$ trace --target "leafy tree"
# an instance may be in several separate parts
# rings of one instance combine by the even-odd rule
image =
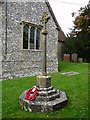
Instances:
[[[72,12],[72,17],[76,16],[75,17],[75,21],[74,22],[75,26],[74,30],[76,30],[76,32],[79,32],[83,30],[83,29],[87,31],[89,34],[90,32],[90,1],[87,6],[84,7],[86,8],[82,8],[82,6],[78,12],[78,14],[79,15],[75,16],[76,15],[75,11],[73,14]]]
[[[68,35],[65,40],[64,44],[62,46],[62,53],[65,54],[70,54],[71,55],[73,53],[77,53],[77,41],[74,39],[77,39],[73,37]]]
[[[77,45],[77,52],[80,58],[81,57],[82,57],[89,62],[90,62],[90,1],[87,6],[84,7],[86,8],[80,8],[80,9],[77,16],[75,18],[74,25],[75,23],[74,29],[72,31],[72,36],[75,37],[76,37]],[[72,16],[75,16],[76,14],[77,13],[72,13]]]
[[[80,57],[81,57],[88,62],[90,62],[90,3],[89,1],[88,5],[83,8],[79,8],[81,9],[76,13],[72,13],[72,16],[75,17],[74,25],[75,25],[70,34],[70,35],[67,36],[65,42],[64,46],[62,46],[62,49],[63,53],[70,53],[68,54],[77,53],[79,58]]]

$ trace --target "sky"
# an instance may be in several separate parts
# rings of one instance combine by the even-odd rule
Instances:
[[[65,34],[65,35],[69,33],[70,32],[70,28],[73,28],[73,24],[74,26],[73,22],[75,18],[73,16],[72,18],[72,13],[75,12],[76,12],[82,7],[86,6],[88,4],[89,0],[49,0],[49,2],[52,8],[58,22],[61,28]]]

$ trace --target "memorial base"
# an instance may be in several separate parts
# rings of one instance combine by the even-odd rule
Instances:
[[[29,110],[31,113],[31,111],[38,112],[47,112],[54,111],[60,108],[64,105],[66,104],[67,100],[67,98],[65,92],[58,90],[57,90],[51,86],[51,77],[49,76],[39,76],[38,75],[37,80],[38,96],[33,101],[25,100],[25,95],[27,90],[26,90],[21,94],[19,99],[20,107],[23,109]]]

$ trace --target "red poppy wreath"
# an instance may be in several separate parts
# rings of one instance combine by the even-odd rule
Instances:
[[[31,87],[33,88],[28,89],[25,95],[25,99],[28,100],[32,101],[33,100],[35,99],[38,94],[38,90],[36,86]]]

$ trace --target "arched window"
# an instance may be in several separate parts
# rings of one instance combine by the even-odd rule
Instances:
[[[35,49],[39,50],[40,48],[40,37],[41,39],[40,35],[41,37],[41,32],[42,26],[34,24],[28,22],[22,21],[22,39],[23,37],[21,44],[22,42],[21,48],[24,49],[29,49],[27,50],[31,49]]]
[[[28,25],[25,25],[23,31],[23,49],[28,49]]]
[[[35,34],[34,36],[35,32],[35,28],[33,27],[31,27],[30,34],[30,49],[34,49],[34,38]]]
[[[40,29],[38,27],[36,37],[36,49],[40,49]]]

